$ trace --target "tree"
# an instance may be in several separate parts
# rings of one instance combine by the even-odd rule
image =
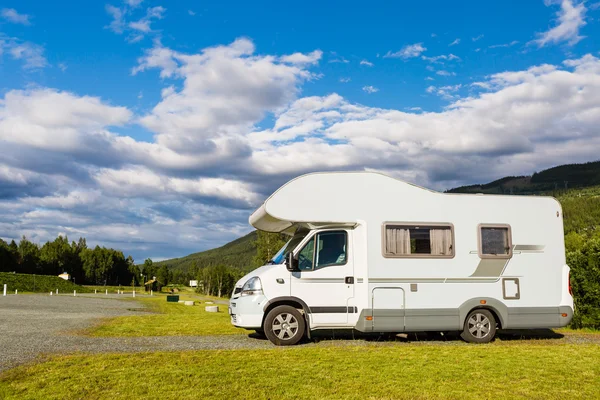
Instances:
[[[254,258],[253,263],[256,267],[264,265],[267,261],[271,260],[278,250],[285,245],[286,241],[283,235],[278,233],[272,233],[259,231],[257,232],[256,249],[256,255]]]
[[[33,274],[36,273],[42,273],[40,258],[40,249],[38,245],[30,241],[24,236],[23,236],[18,246],[18,252],[19,260],[18,258],[19,267],[16,272]]]
[[[587,241],[580,250],[572,251],[567,253],[567,263],[571,268],[571,273],[570,278],[572,291],[575,303],[575,314],[571,325],[576,328],[580,328],[587,327],[596,329],[600,329],[600,238],[594,238]]]
[[[5,240],[0,239],[0,272],[9,272],[17,270],[17,255],[11,248],[9,244],[4,241]]]
[[[167,265],[163,264],[156,272],[157,280],[164,286],[168,285],[171,282],[172,278],[172,274]]]
[[[45,264],[43,267],[43,273],[57,275],[66,272],[73,273],[66,267],[71,267],[70,263],[72,259],[71,255],[72,249],[66,237],[59,236],[52,242],[48,241],[40,250],[40,260]]]

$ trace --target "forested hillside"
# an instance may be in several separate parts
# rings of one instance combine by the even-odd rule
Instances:
[[[186,273],[191,270],[194,266],[208,266],[221,264],[240,269],[247,269],[251,267],[256,251],[256,244],[257,232],[254,231],[249,234],[226,244],[221,247],[201,252],[191,254],[185,257],[172,259],[155,263],[155,265],[168,265],[170,269],[180,271]]]
[[[576,188],[582,188],[600,185],[600,161],[580,164],[572,164],[562,165],[538,172],[534,172],[531,176],[510,176],[502,178],[486,184],[479,184],[460,187],[448,190],[449,193],[474,193],[497,194],[546,194],[556,196],[566,190]]]

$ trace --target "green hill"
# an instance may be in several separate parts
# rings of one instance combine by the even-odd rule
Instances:
[[[46,275],[19,274],[3,272],[0,272],[0,287],[7,283],[7,291],[14,293],[15,289],[21,292],[29,292],[48,293],[57,289],[59,290],[59,293],[72,293],[74,289],[79,293],[91,292],[90,289],[77,285],[56,276]]]
[[[191,254],[187,256],[154,263],[159,266],[166,264],[173,270],[179,270],[186,273],[195,265],[199,266],[224,265],[244,270],[251,267],[253,258],[256,254],[256,245],[255,243],[257,235],[256,231],[228,243],[221,247],[201,252]]]
[[[578,164],[568,164],[555,167],[538,172],[534,172],[532,176],[510,176],[502,178],[486,184],[469,185],[451,189],[446,192],[451,193],[473,193],[496,194],[544,194],[557,196],[565,191],[569,189],[590,187],[600,185],[600,161]]]

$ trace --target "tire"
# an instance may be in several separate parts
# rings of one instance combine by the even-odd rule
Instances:
[[[474,343],[489,343],[494,339],[496,331],[496,321],[493,314],[489,310],[483,309],[475,309],[469,313],[465,321],[463,331],[460,336],[467,342]]]
[[[264,324],[264,331],[267,338],[275,345],[280,346],[295,345],[301,340],[305,332],[305,321],[303,315],[295,308],[291,306],[284,305],[273,308],[267,315]]]

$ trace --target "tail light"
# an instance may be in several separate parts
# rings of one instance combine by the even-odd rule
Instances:
[[[570,277],[570,273],[569,271],[568,278],[568,286],[569,294],[572,295],[572,291]]]

